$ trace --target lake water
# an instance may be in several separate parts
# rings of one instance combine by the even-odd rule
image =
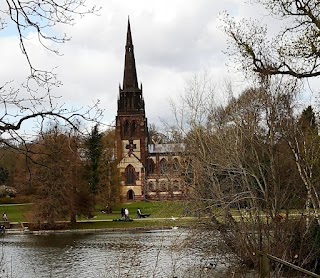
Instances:
[[[7,234],[1,238],[2,253],[0,277],[23,278],[51,277],[60,278],[120,277],[204,277],[211,277],[206,266],[210,265],[215,258],[209,258],[198,246],[188,247],[183,245],[187,236],[187,231],[178,230],[172,230],[145,232],[103,233],[81,234],[17,235]],[[216,269],[223,269],[223,265],[218,265]]]

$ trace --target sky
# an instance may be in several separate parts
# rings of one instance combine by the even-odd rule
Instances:
[[[237,18],[257,18],[260,22],[269,24],[274,29],[279,28],[267,16],[267,12],[257,5],[249,4],[242,0],[172,0],[168,1],[150,0],[88,0],[87,5],[94,3],[103,8],[95,15],[88,15],[75,21],[74,26],[59,26],[54,30],[59,34],[67,33],[72,40],[62,45],[49,46],[59,50],[62,55],[58,56],[40,46],[36,42],[36,35],[32,32],[28,34],[28,49],[30,57],[37,68],[48,69],[54,68],[63,85],[53,91],[67,107],[84,107],[93,104],[96,100],[100,100],[100,106],[104,111],[103,123],[107,126],[114,125],[117,108],[117,100],[119,93],[119,86],[123,79],[125,45],[128,15],[130,19],[134,47],[138,80],[142,84],[148,122],[160,126],[162,121],[169,121],[172,117],[170,99],[178,100],[185,88],[187,81],[195,75],[205,71],[209,71],[213,81],[217,86],[217,99],[222,93],[224,84],[231,80],[235,93],[238,93],[250,84],[224,52],[227,46],[226,37],[221,28],[221,13],[225,11]],[[4,32],[0,32],[0,85],[11,79],[17,87],[29,74],[26,60],[19,48],[19,43],[13,29],[9,28]],[[314,95],[306,95],[306,102],[313,102]],[[314,89],[319,83],[312,81],[310,86]]]

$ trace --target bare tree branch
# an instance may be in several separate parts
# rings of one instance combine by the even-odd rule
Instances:
[[[320,76],[320,6],[318,0],[254,0],[251,2],[262,4],[277,20],[284,21],[286,24],[283,30],[270,41],[267,38],[267,28],[259,25],[256,21],[244,20],[237,22],[232,18],[226,14],[224,18],[224,30],[229,38],[229,48],[228,53],[234,57],[236,61],[240,63],[243,69],[247,72],[252,70],[261,76],[276,75],[283,75],[292,76],[296,78],[307,78]]]

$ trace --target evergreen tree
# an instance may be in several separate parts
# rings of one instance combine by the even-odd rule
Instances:
[[[9,173],[7,169],[5,167],[1,166],[0,167],[0,184],[3,184],[7,182],[9,178]]]
[[[317,126],[316,121],[315,114],[312,107],[310,105],[305,109],[303,110],[301,116],[299,120],[299,125],[301,129],[301,131],[305,134],[317,134]]]
[[[88,180],[90,187],[90,191],[92,194],[96,194],[98,190],[98,186],[100,182],[99,164],[100,164],[102,154],[103,150],[102,139],[102,135],[99,131],[98,125],[95,125],[92,129],[90,136],[88,137],[86,141],[87,153],[87,163],[88,161],[87,167],[88,169],[87,174]]]

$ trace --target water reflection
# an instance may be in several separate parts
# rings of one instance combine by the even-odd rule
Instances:
[[[4,277],[22,278],[47,277],[81,277],[174,277],[198,277],[194,274],[198,269],[202,269],[205,254],[196,248],[180,248],[181,242],[186,238],[187,232],[179,230],[169,230],[145,233],[140,232],[85,234],[28,235],[5,235],[2,239],[2,245]]]

